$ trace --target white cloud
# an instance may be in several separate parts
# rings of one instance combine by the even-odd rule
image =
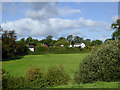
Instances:
[[[47,3],[49,2],[36,2],[38,3],[34,2],[34,3],[30,3],[31,7],[32,7],[31,10],[27,11],[26,14],[27,17],[30,18],[38,20],[43,20],[53,17],[54,17],[58,16],[56,17],[61,16],[59,17],[64,16],[65,16],[77,13],[81,13],[81,11],[76,9],[74,10],[75,9],[65,8],[57,8],[58,3],[52,2]]]
[[[31,19],[29,18],[23,18],[25,19],[16,20],[18,21],[13,21],[1,24],[3,25],[1,26],[5,29],[10,30],[8,29],[13,30],[15,30],[19,37],[20,36],[24,36],[28,35],[26,36],[42,37],[49,35],[53,35],[54,37],[60,33],[60,32],[68,30],[73,30],[77,32],[76,29],[86,28],[97,27],[105,27],[104,24],[99,25],[100,22],[90,20],[86,20],[82,18],[77,19],[73,20],[66,19],[54,18],[48,18],[50,19],[40,21]]]
[[[46,37],[48,35],[53,35],[54,37],[58,36],[60,32],[67,31],[69,32],[69,30],[74,30],[73,34],[78,33],[82,32],[77,30],[81,30],[85,28],[102,28],[106,30],[108,30],[109,24],[106,22],[94,21],[89,19],[87,20],[83,18],[73,19],[74,20],[68,19],[54,18],[57,16],[59,16],[60,17],[77,13],[81,13],[81,11],[76,9],[64,8],[65,9],[59,8],[57,8],[57,3],[53,2],[49,3],[45,3],[43,2],[41,3],[30,3],[31,7],[31,10],[26,12],[26,18],[21,19],[19,20],[7,22],[2,24],[2,26],[4,29],[11,30],[15,30],[19,37],[20,36],[27,36],[42,37]]]

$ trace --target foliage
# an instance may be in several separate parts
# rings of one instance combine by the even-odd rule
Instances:
[[[101,45],[102,43],[102,41],[100,40],[93,40],[90,45],[92,46],[97,45]]]
[[[2,88],[5,89],[12,89],[19,88],[17,89],[22,88],[28,88],[29,86],[25,78],[23,77],[14,77],[12,76],[7,72],[3,69],[2,72]]]
[[[2,56],[3,60],[6,59],[14,58],[19,56],[28,54],[29,49],[25,46],[26,44],[25,45],[25,40],[23,39],[19,40],[21,41],[16,42],[17,37],[14,31],[4,31],[2,35],[2,54],[3,58]]]
[[[16,56],[16,52],[19,47],[16,42],[17,41],[15,41],[17,37],[16,36],[14,31],[11,31],[7,32],[9,31],[4,31],[4,33],[2,35],[2,57],[3,59],[7,58],[14,57]]]
[[[69,35],[68,37],[67,35],[67,39],[70,44],[71,44],[71,43],[73,40],[73,35]]]
[[[49,49],[48,53],[57,54],[64,54],[66,52],[66,48],[64,47],[49,47],[48,51]]]
[[[30,87],[33,88],[37,88],[35,87],[39,88],[42,88],[47,86],[47,81],[45,77],[46,77],[44,73],[42,73],[39,67],[30,67],[30,68],[27,72],[26,78],[27,76],[27,82],[28,82]]]
[[[46,37],[46,44],[49,46],[51,46],[52,38],[54,38],[50,35]]]
[[[51,86],[56,86],[61,85],[65,85],[69,83],[70,79],[69,75],[67,74],[66,73],[64,70],[63,66],[60,66],[56,67],[50,67],[48,70],[47,75],[46,79],[47,77],[48,85]]]
[[[69,46],[70,45],[68,41],[67,43],[67,41],[63,39],[58,41],[55,43],[55,46],[61,46],[59,45]]]
[[[83,42],[83,38],[78,36],[75,36],[74,41],[75,43],[79,43]]]
[[[48,48],[46,47],[44,47],[40,45],[39,45],[35,47],[35,54],[39,55],[40,54],[46,54],[48,52]]]
[[[119,53],[120,47],[120,41],[118,40],[111,40],[104,43],[104,44],[99,47],[99,49],[95,50],[93,49],[91,53],[84,59],[83,63],[80,63],[79,69],[75,74],[74,80],[78,83],[85,83],[97,81],[120,81],[120,66],[119,68],[120,64],[120,51]]]
[[[2,70],[2,85],[3,89],[18,89],[25,88],[23,89],[30,88],[44,88],[54,86],[61,85],[65,85],[69,83],[70,77],[65,73],[67,72],[65,72],[63,67],[59,66],[60,67],[51,67],[49,68],[47,73],[45,73],[45,74],[41,72],[40,68],[37,67],[33,68],[35,67],[31,67],[28,71],[26,75],[26,77],[14,77],[10,75],[4,70]]]
[[[120,39],[120,19],[117,19],[116,22],[111,25],[111,27],[115,30],[117,30],[113,33],[112,38],[115,39]]]

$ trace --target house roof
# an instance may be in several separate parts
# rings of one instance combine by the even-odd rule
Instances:
[[[41,46],[48,47],[47,45],[43,45]]]

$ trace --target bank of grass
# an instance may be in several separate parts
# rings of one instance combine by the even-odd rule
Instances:
[[[69,85],[60,86],[54,87],[52,88],[118,88],[118,86],[119,82],[101,82],[99,81],[94,83],[80,84],[74,84],[74,85],[70,83]]]
[[[30,67],[31,66],[36,66],[41,67],[39,68],[43,71],[41,72],[47,72],[47,70],[50,66],[54,66],[63,65],[66,71],[70,76],[72,79],[74,76],[74,72],[78,69],[80,61],[81,63],[84,57],[85,58],[87,54],[83,53],[80,54],[52,54],[36,55],[29,55],[22,57],[24,58],[14,60],[6,61],[2,62],[2,67],[12,75],[19,77],[20,76],[25,76],[25,75],[27,71]]]

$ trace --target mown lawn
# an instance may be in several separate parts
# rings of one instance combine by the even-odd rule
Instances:
[[[84,57],[85,58],[87,54],[83,54],[85,53],[81,54],[49,54],[45,55],[47,54],[43,55],[28,55],[23,57],[23,58],[15,60],[5,61],[2,63],[2,67],[12,75],[17,76],[25,76],[25,75],[27,71],[30,67],[31,66],[36,66],[40,67],[42,72],[47,72],[47,70],[50,66],[54,66],[63,65],[66,71],[71,77],[72,79],[74,76],[74,72],[78,69],[80,61],[81,63]]]
[[[16,76],[17,77],[21,76],[25,76],[25,75],[27,71],[30,67],[31,66],[36,66],[40,67],[42,72],[47,72],[47,70],[50,66],[54,66],[63,65],[66,71],[70,76],[71,77],[71,81],[68,85],[62,86],[58,86],[53,88],[118,88],[118,82],[96,82],[91,84],[87,83],[89,84],[73,84],[73,82],[74,72],[78,69],[79,65],[79,63],[83,61],[83,57],[84,58],[88,55],[84,53],[80,53],[82,54],[53,54],[37,55],[29,55],[22,57],[24,58],[13,60],[7,61],[3,61],[2,64],[2,68],[3,68],[7,71],[12,75]]]

